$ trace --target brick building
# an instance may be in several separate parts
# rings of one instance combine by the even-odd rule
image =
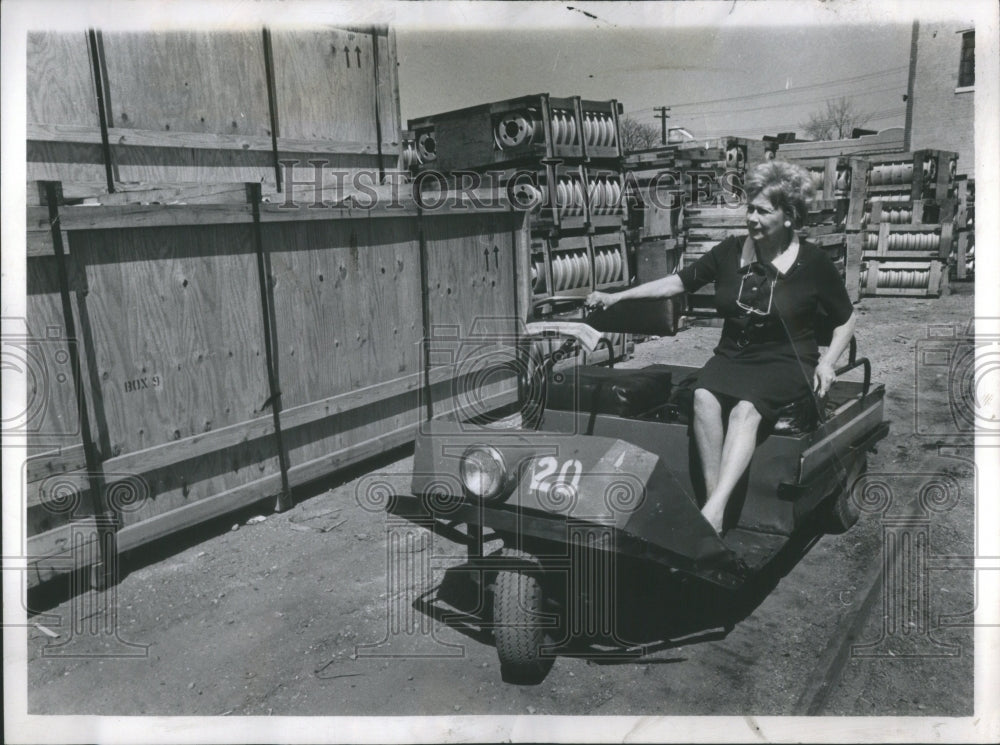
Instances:
[[[961,22],[913,23],[906,119],[907,151],[926,148],[954,151],[959,154],[958,173],[974,177],[975,163],[974,141],[975,81],[975,32],[971,20],[965,26]]]

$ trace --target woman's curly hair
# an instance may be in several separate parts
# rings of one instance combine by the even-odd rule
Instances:
[[[808,212],[808,206],[815,192],[815,187],[809,172],[803,167],[785,161],[769,160],[756,166],[748,173],[744,186],[747,196],[748,202],[763,194],[776,207],[782,209],[791,220],[795,229],[801,228]]]

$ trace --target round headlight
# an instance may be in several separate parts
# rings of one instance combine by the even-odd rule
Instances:
[[[464,488],[472,495],[488,501],[502,495],[507,475],[506,464],[502,455],[496,448],[486,445],[474,445],[467,449],[463,455],[460,464],[460,475]]]

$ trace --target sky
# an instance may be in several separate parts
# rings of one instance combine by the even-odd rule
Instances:
[[[765,15],[763,25],[677,26],[657,18],[658,25],[643,27],[615,27],[597,23],[587,28],[539,28],[519,30],[516,34],[505,28],[447,29],[398,29],[397,34],[401,107],[403,120],[477,104],[541,92],[601,100],[618,99],[628,116],[661,128],[653,107],[670,106],[668,126],[683,127],[699,138],[728,134],[751,136],[801,130],[810,113],[825,109],[825,101],[846,96],[858,110],[873,115],[866,127],[877,130],[904,125],[911,29],[909,18],[869,24],[781,25],[776,17],[772,26]]]

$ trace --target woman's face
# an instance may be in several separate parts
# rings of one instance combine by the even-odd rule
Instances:
[[[775,207],[767,196],[760,194],[748,203],[747,212],[747,224],[750,237],[757,243],[771,244],[776,245],[786,238],[786,230],[785,221],[789,219],[781,208]]]

